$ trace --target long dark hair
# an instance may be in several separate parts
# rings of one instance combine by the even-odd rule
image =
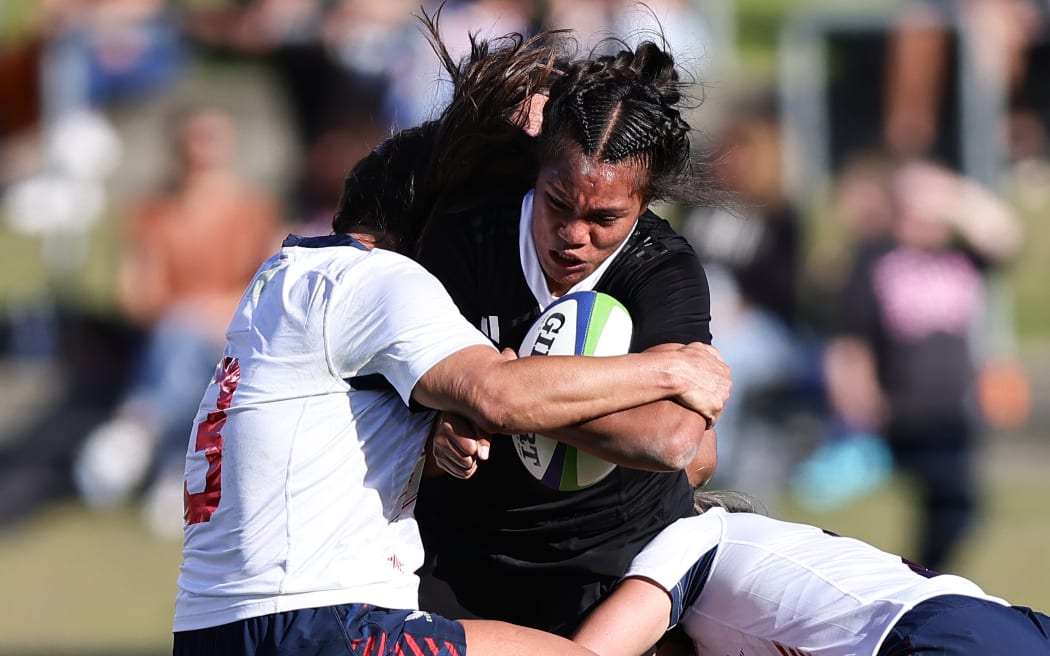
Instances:
[[[398,237],[400,251],[412,255],[430,217],[481,207],[498,198],[520,197],[534,182],[538,168],[533,139],[521,127],[526,101],[537,93],[546,91],[560,74],[573,44],[564,30],[544,31],[530,38],[514,33],[489,40],[470,34],[470,53],[458,64],[452,58],[439,34],[440,7],[432,17],[423,11],[417,17],[428,40],[452,82],[452,98],[437,119],[393,135],[355,165],[345,180],[341,200],[333,221],[333,230],[340,234],[358,226],[385,231]]]

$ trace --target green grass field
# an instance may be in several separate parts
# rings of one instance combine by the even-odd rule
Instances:
[[[4,586],[0,616],[0,654],[170,654],[170,625],[179,557],[179,544],[159,541],[147,533],[132,510],[92,514],[74,504],[58,505],[0,536],[0,579]],[[975,580],[991,593],[1004,596],[1015,603],[1050,610],[1050,569],[1045,565],[1050,543],[1050,440],[1008,436],[989,441],[987,475],[988,497],[984,520],[960,559],[957,571]],[[893,552],[908,552],[911,516],[907,488],[897,483],[836,512],[816,515],[808,514],[786,502],[777,516],[816,523],[838,533],[860,537]]]

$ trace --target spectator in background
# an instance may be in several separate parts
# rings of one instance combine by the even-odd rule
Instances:
[[[56,0],[32,4],[27,10],[36,26],[38,76],[31,87],[15,89],[23,96],[38,92],[39,124],[32,126],[39,135],[39,161],[17,163],[25,168],[5,190],[1,199],[6,220],[18,231],[41,238],[44,260],[53,285],[66,285],[80,274],[87,254],[87,234],[108,208],[108,179],[121,159],[123,144],[106,111],[119,103],[140,100],[171,86],[183,72],[183,45],[166,3],[160,0]]]
[[[144,348],[132,370],[130,385],[111,418],[89,433],[74,461],[74,478],[82,499],[93,508],[111,506],[129,500],[145,482],[152,483],[147,496],[147,516],[153,529],[164,535],[178,531],[183,458],[188,430],[223,347],[225,329],[247,281],[279,241],[280,213],[274,198],[245,181],[234,168],[235,124],[232,116],[215,107],[195,107],[180,117],[175,128],[175,151],[179,164],[178,178],[170,189],[145,199],[130,216],[118,276],[120,303],[128,318],[147,332]]]
[[[997,197],[978,185],[927,161],[914,161],[887,170],[892,216],[885,236],[858,245],[852,272],[843,286],[836,334],[828,343],[825,358],[826,382],[832,407],[851,428],[884,434],[899,470],[913,478],[919,489],[918,548],[915,558],[925,566],[943,572],[976,518],[979,492],[975,474],[976,410],[973,401],[975,379],[974,334],[984,311],[986,270],[1007,260],[1019,248],[1020,229],[1013,215]]]
[[[570,28],[584,46],[604,46],[601,41],[613,35],[633,44],[640,39],[653,39],[655,34],[665,41],[668,48],[677,53],[680,60],[688,65],[709,54],[706,50],[712,42],[711,26],[695,3],[688,0],[595,0],[584,2],[577,0],[548,0],[544,23],[551,29]]]
[[[682,232],[697,250],[710,277],[712,294],[712,332],[717,346],[733,372],[734,390],[718,424],[719,464],[714,479],[723,487],[747,490],[769,503],[783,479],[784,449],[780,439],[769,440],[757,424],[756,399],[761,395],[789,390],[803,370],[806,354],[797,332],[797,287],[799,275],[800,228],[797,210],[785,197],[780,152],[780,126],[771,100],[759,99],[740,102],[716,146],[717,175],[724,186],[737,194],[737,209],[696,207],[687,212]]]
[[[947,101],[945,91],[950,81],[951,32],[944,27],[956,23],[980,36],[971,40],[972,55],[980,78],[986,84],[999,84],[1011,95],[1020,91],[1026,76],[1027,61],[1026,50],[1043,29],[1050,6],[1043,0],[910,0],[905,3],[900,24],[893,34],[887,54],[887,87],[885,111],[884,142],[889,151],[899,157],[927,157],[936,149],[937,129],[942,107]]]
[[[399,52],[399,25],[408,22],[414,3],[403,0],[380,2],[254,0],[246,3],[198,3],[184,12],[183,26],[187,36],[203,56],[240,56],[261,63],[269,70],[288,103],[296,140],[303,153],[293,179],[288,208],[302,234],[327,234],[345,172],[376,143],[388,134],[390,123],[382,111],[382,99],[388,83],[387,72],[379,64]]]
[[[130,98],[138,97],[171,84],[181,74],[184,54],[182,40],[167,3],[162,0],[62,0],[42,4],[47,33],[42,72],[44,112],[50,121],[86,107],[99,107]]]

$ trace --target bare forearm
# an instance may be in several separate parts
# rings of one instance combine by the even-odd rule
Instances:
[[[492,415],[498,419],[491,428],[500,432],[544,431],[550,432],[557,428],[584,423],[604,422],[604,415],[627,414],[633,409],[675,396],[682,390],[682,382],[669,372],[669,359],[653,354],[636,354],[617,358],[524,358],[503,363],[507,375],[488,377],[480,391],[487,399],[496,401],[499,407]],[[681,407],[671,401],[663,401],[668,406]]]
[[[635,656],[646,652],[659,640],[666,630],[671,608],[671,596],[654,584],[638,578],[628,578],[619,585],[610,596],[591,613],[573,635],[573,641],[601,656]]]
[[[704,448],[706,422],[703,417],[671,401],[659,401],[609,415],[580,424],[551,431],[547,435],[608,461],[624,466],[654,471],[672,471],[697,467],[713,470],[715,463],[714,450]]]
[[[485,347],[472,347],[454,354],[437,364],[421,378],[413,392],[413,397],[419,402],[432,408],[454,412],[464,416],[484,431],[501,433],[548,432],[557,427],[580,423],[605,415],[677,395],[687,386],[686,376],[681,375],[683,363],[668,353],[644,354],[603,358],[546,356],[508,360]]]
[[[841,337],[832,340],[826,349],[823,363],[829,398],[833,410],[851,427],[866,430],[878,430],[885,416],[885,402],[878,382],[876,366],[871,348],[862,340],[851,337]]]

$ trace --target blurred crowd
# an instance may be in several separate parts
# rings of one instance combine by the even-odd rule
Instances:
[[[720,182],[735,194],[731,207],[661,208],[701,254],[711,283],[714,342],[733,369],[734,394],[718,426],[720,463],[713,485],[751,490],[773,508],[777,497],[791,492],[814,508],[833,507],[884,483],[894,470],[916,477],[923,517],[915,556],[931,567],[945,566],[980,512],[975,444],[985,429],[1017,427],[1027,413],[1027,383],[1011,362],[1010,321],[997,276],[1020,252],[1024,231],[1015,206],[1047,208],[1050,152],[1050,3],[1042,0],[903,1],[877,49],[876,78],[845,81],[879,91],[879,103],[838,119],[851,126],[836,144],[832,187],[802,199],[789,191],[790,167],[807,167],[784,147],[794,138],[774,84],[735,83],[734,2],[703,0],[448,0],[441,9],[441,29],[455,56],[465,54],[470,31],[489,36],[570,27],[584,49],[608,47],[602,37],[663,39],[697,82],[695,119]],[[287,233],[327,234],[343,178],[351,165],[390,132],[426,121],[447,91],[412,12],[436,12],[437,3],[414,0],[44,0],[6,3],[0,11],[0,215],[6,232],[38,240],[50,297],[33,305],[8,299],[1,341],[8,359],[42,359],[60,366],[65,384],[54,390],[60,410],[0,443],[0,522],[11,522],[53,499],[75,494],[95,509],[141,501],[148,524],[160,535],[178,535],[185,435],[222,345],[222,331],[247,279]],[[1000,136],[997,177],[975,181],[965,169],[957,118],[963,113],[952,91],[962,62],[972,67],[983,91],[1003,100],[985,127]],[[78,282],[91,258],[90,239],[105,225],[115,228],[111,302],[95,308],[78,303]],[[878,129],[862,130],[864,110]],[[242,95],[245,78],[262,87]]]

